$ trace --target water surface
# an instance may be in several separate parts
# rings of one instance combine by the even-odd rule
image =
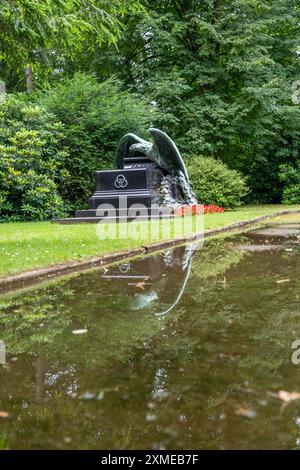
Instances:
[[[194,245],[179,247],[154,256],[88,272],[19,294],[0,297],[0,338],[6,347],[6,364],[0,365],[0,416],[10,416],[0,418],[0,448],[24,449],[140,449],[161,449],[298,448],[300,444],[300,400],[285,402],[277,396],[279,391],[300,392],[300,366],[291,362],[293,340],[300,339],[300,227],[294,226],[282,231],[277,228],[206,242],[201,251]]]

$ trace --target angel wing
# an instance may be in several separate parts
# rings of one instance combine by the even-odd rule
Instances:
[[[173,176],[178,176],[181,172],[189,183],[188,173],[182,158],[178,149],[176,145],[168,135],[162,131],[155,128],[150,128],[149,130],[155,142],[149,152],[149,157],[160,167],[164,169]]]
[[[114,162],[115,169],[123,169],[124,167],[124,159],[129,157],[129,151],[130,147],[134,144],[141,144],[146,146],[150,146],[151,144],[145,140],[132,133],[130,133],[123,136],[120,141],[115,155],[115,164]]]
[[[160,167],[173,176],[181,176],[183,175],[187,183],[189,183],[188,173],[177,146],[167,134],[155,128],[150,128],[149,131],[153,137],[154,143],[152,144],[132,133],[127,134],[121,139],[116,151],[115,160],[115,169],[124,169],[124,159],[128,158],[135,148],[140,150],[146,156]]]

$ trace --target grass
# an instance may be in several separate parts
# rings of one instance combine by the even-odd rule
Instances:
[[[289,206],[283,205],[255,205],[253,206],[244,206],[238,209],[230,211],[229,210],[219,214],[207,214],[205,221],[205,228],[206,230],[215,228],[219,228],[230,224],[236,222],[243,220],[249,220],[260,216],[269,215],[280,211],[291,210],[295,209],[300,210],[300,205]]]
[[[129,230],[128,236],[123,238],[105,239],[103,235],[97,236],[97,225],[84,224],[72,225],[59,225],[46,222],[0,223],[0,275],[6,275],[55,264],[71,260],[79,260],[89,256],[106,254],[135,248],[139,246],[156,242],[160,240],[171,238],[174,231],[182,225],[182,218],[176,218],[170,232],[167,225],[163,222],[145,222],[137,224],[104,224],[107,230]],[[223,213],[205,215],[205,230],[224,227],[234,222],[245,220],[249,220],[262,215],[268,215],[282,210],[293,209],[300,209],[300,205],[292,206],[268,205],[264,206],[248,206]],[[149,240],[147,236],[151,227],[158,230],[158,238]],[[139,225],[140,230],[138,239],[135,235]],[[191,227],[188,232],[192,233]]]
[[[270,223],[275,224],[300,224],[300,213],[295,213],[297,214],[287,214],[282,216],[276,217],[270,219]]]

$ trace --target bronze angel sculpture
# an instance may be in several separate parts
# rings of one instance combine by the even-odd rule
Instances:
[[[140,167],[151,164],[163,172],[163,176],[159,190],[161,197],[161,205],[170,206],[174,206],[184,204],[196,204],[197,200],[191,185],[185,165],[178,149],[176,145],[168,135],[162,131],[155,128],[150,128],[149,131],[154,139],[153,143],[147,141],[134,134],[130,133],[122,137],[118,146],[115,157],[115,169],[119,170],[126,168]]]

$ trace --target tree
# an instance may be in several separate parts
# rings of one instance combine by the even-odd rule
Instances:
[[[233,168],[241,170],[248,176],[254,200],[265,202],[279,202],[282,194],[282,184],[279,178],[279,168],[282,163],[299,158],[300,140],[300,109],[291,102],[291,85],[300,75],[299,51],[300,47],[300,7],[297,0],[205,0],[201,2],[194,0],[147,1],[147,11],[127,18],[125,31],[118,43],[118,53],[109,47],[96,48],[89,60],[100,76],[114,72],[118,74],[127,86],[149,98],[155,103],[159,114],[155,124],[169,133],[186,155],[201,154],[221,159]]]
[[[10,78],[12,70],[14,71],[14,81],[25,73],[27,89],[28,93],[33,90],[33,73],[38,76],[40,82],[47,81],[47,75],[51,72],[58,72],[57,67],[59,67],[64,56],[75,56],[79,50],[91,48],[96,44],[100,45],[103,41],[114,44],[122,26],[120,19],[128,11],[132,12],[140,8],[139,0],[0,0],[0,61],[2,72],[5,78]]]
[[[63,164],[68,173],[59,189],[63,199],[69,203],[74,204],[73,208],[82,208],[94,190],[95,180],[95,172],[101,168],[106,169],[113,166],[113,160],[117,145],[121,137],[128,132],[133,132],[143,136],[150,125],[152,114],[148,104],[141,98],[122,90],[119,81],[113,78],[99,83],[93,76],[85,74],[75,74],[73,78],[64,80],[55,87],[43,93],[36,94],[35,98],[38,104],[56,117],[64,126],[64,135],[63,144],[68,148],[69,156]]]

